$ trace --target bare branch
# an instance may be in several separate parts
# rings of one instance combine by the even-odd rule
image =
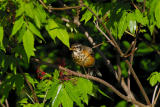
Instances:
[[[127,60],[124,61],[128,64],[128,65],[131,72],[133,76],[136,81],[137,85],[139,86],[140,90],[142,93],[142,94],[144,97],[147,103],[147,104],[151,104],[149,99],[141,83],[133,69],[131,63]]]
[[[155,99],[155,97],[158,87],[159,84],[158,83],[155,87],[154,92],[152,98],[152,105],[154,103]]]
[[[99,31],[110,43],[112,45],[115,47],[114,43],[110,40],[110,39],[100,28],[97,21],[97,24],[95,21],[94,23],[96,27]]]
[[[160,87],[157,94],[157,95],[154,101],[153,105],[155,105],[159,97],[160,93]]]
[[[64,10],[77,9],[81,8],[83,6],[79,6],[65,7],[59,8],[55,8],[51,6],[48,6],[41,0],[38,1],[43,5],[43,7],[49,11],[50,12],[53,10],[62,10],[63,11]]]

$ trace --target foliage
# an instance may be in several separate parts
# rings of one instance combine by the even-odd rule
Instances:
[[[84,0],[83,3],[90,8],[92,12],[84,6],[74,9],[66,10],[64,9],[63,11],[50,8],[50,7],[63,7],[62,3],[68,6],[73,6],[80,5],[79,0],[64,0],[60,2],[59,0],[0,0],[0,76],[0,105],[5,104],[5,100],[8,100],[12,90],[17,97],[16,106],[32,107],[47,106],[57,107],[61,106],[66,107],[81,106],[79,107],[90,106],[90,100],[94,97],[98,101],[96,97],[103,99],[110,100],[114,99],[111,94],[113,90],[102,86],[88,79],[72,76],[67,73],[66,72],[51,68],[46,65],[40,64],[36,64],[31,58],[37,58],[42,60],[48,62],[78,71],[83,73],[84,69],[73,63],[69,50],[71,43],[78,42],[86,45],[90,44],[84,34],[84,33],[89,32],[89,33],[96,43],[101,43],[100,49],[106,57],[110,59],[116,71],[121,70],[122,78],[123,76],[126,81],[129,76],[128,72],[130,69],[125,62],[125,59],[129,59],[131,55],[128,54],[134,54],[133,67],[141,80],[148,80],[151,86],[143,86],[146,87],[151,87],[146,92],[151,92],[154,86],[160,82],[160,75],[159,71],[160,61],[159,62],[160,55],[159,51],[160,49],[159,38],[160,30],[160,0],[124,0],[120,1],[116,0],[107,1],[107,0],[94,1]],[[117,56],[116,47],[114,47],[103,37],[102,33],[97,30],[95,22],[98,24],[100,29],[109,36],[105,31],[107,30],[98,21],[96,15],[109,30],[110,34],[116,41],[124,53],[127,52],[127,57],[120,56],[120,61],[117,61]],[[101,56],[98,52],[95,52],[96,66],[99,68],[103,75],[102,80],[109,81],[115,85],[115,87],[120,87],[114,83],[113,78],[109,75],[113,74],[110,69],[106,68]],[[117,107],[127,106],[128,102],[119,100],[113,105]],[[132,43],[135,39],[137,40],[136,49],[133,53],[130,47],[132,48]],[[76,26],[74,22],[77,15],[80,25]],[[33,92],[34,90],[39,102],[36,102]],[[101,104],[96,103],[100,106],[107,106],[107,104]],[[81,26],[83,26],[85,31],[80,30]],[[65,23],[62,19],[69,19]],[[78,15],[78,10],[81,12]]]

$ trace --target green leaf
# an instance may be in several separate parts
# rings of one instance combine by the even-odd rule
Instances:
[[[3,30],[3,26],[0,26],[0,48],[2,49],[3,48],[4,50],[3,41],[4,31]]]
[[[157,23],[157,27],[160,28],[160,2],[158,2],[157,6],[156,4],[155,12],[155,16]]]
[[[53,74],[53,78],[55,79],[58,79],[59,77],[59,72],[56,68]]]
[[[23,45],[28,58],[28,63],[30,59],[30,57],[35,55],[34,52],[35,48],[34,47],[34,36],[33,35],[29,30],[28,28],[27,31],[24,33],[23,38]]]
[[[24,79],[22,75],[18,74],[15,76],[16,92],[18,94],[19,94],[23,88],[24,86]]]
[[[53,82],[51,86],[48,90],[48,92],[46,98],[47,99],[49,99],[53,97],[53,99],[56,95],[58,88],[59,84],[55,81],[56,82]]]
[[[121,101],[114,107],[127,107],[127,102],[125,101]]]
[[[147,81],[148,79],[151,86],[154,86],[158,83],[156,82],[160,82],[160,73],[156,72],[154,72],[148,77]]]
[[[61,92],[61,93],[63,96],[61,98],[62,106],[65,107],[73,107],[73,103],[72,99],[68,96],[68,94],[64,88],[63,88]]]
[[[34,15],[33,10],[34,10],[34,6],[32,2],[28,2],[30,3],[25,3],[25,5],[24,6],[26,15],[33,19],[34,19]]]
[[[81,107],[84,107],[83,103],[81,101],[81,97],[80,96],[82,95],[80,91],[79,93],[79,89],[77,89],[75,85],[71,82],[65,82],[64,86],[65,84],[65,89],[71,99],[75,102],[76,102],[77,105]]]
[[[17,20],[16,20],[14,25],[13,28],[11,36],[15,35],[16,34],[19,29],[20,31],[20,29],[22,26],[24,22],[24,21],[23,17],[21,17]]]
[[[56,35],[54,34],[54,30],[51,30],[58,27],[58,26],[51,18],[50,20],[49,18],[48,23],[45,27],[52,39],[55,41]]]
[[[149,53],[154,51],[154,49],[147,45],[143,42],[141,42],[138,46],[138,51],[137,49],[136,53],[144,53],[142,54],[146,53]]]
[[[35,15],[34,18],[34,20],[38,28],[42,27],[41,26],[41,23],[39,18],[37,18],[39,17]]]
[[[101,90],[98,88],[98,92],[99,92],[104,96],[112,100],[113,100],[113,99]]]
[[[146,17],[143,17],[143,15],[138,8],[137,10],[136,8],[135,13],[136,21],[141,24],[143,25],[147,25],[149,23],[147,15]]]
[[[127,14],[126,16],[127,12],[123,12],[123,14],[120,20],[118,26],[119,24],[118,31],[118,37],[120,40],[123,34],[127,28],[127,19],[126,21],[127,17]]]
[[[23,106],[25,107],[44,107],[44,103],[38,104],[40,103],[37,103],[33,104],[27,104]]]
[[[34,78],[29,75],[31,74],[25,73],[25,75],[27,79],[33,86],[34,87],[35,87],[35,83],[39,83],[35,80],[37,79],[34,79]]]
[[[43,40],[45,39],[43,37],[37,28],[30,22],[28,22],[30,31],[32,31],[33,35],[34,34]]]
[[[54,20],[50,19],[48,21],[48,25],[46,25],[46,29],[53,40],[55,40],[55,37],[58,37],[68,48],[69,46],[69,35],[65,28],[60,27]]]
[[[70,47],[69,42],[69,36],[68,32],[64,29],[55,29],[55,32],[54,32],[61,41],[68,47]]]
[[[85,21],[86,24],[92,17],[92,13],[88,10],[86,10],[86,11],[82,16],[81,20],[79,21]]]
[[[46,22],[46,18],[47,16],[45,11],[42,5],[40,5],[37,1],[36,5],[36,9],[35,10],[37,11],[33,11],[36,16],[40,19],[41,23],[45,23]]]
[[[77,82],[77,83],[76,87],[79,92],[80,94],[81,92],[81,97],[80,97],[82,101],[86,103],[87,105],[88,103],[88,94],[91,95],[93,95],[92,89],[93,91],[93,86],[92,82],[86,79],[80,78],[79,78]],[[86,89],[86,87],[87,87],[87,88]]]
[[[17,17],[21,16],[24,12],[25,10],[23,6],[21,5],[19,9],[16,10],[16,17]],[[25,5],[24,3],[23,5]]]

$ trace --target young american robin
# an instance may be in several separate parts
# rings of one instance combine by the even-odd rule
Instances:
[[[93,55],[93,51],[92,48],[89,47],[81,44],[75,43],[77,44],[73,44],[70,49],[71,51],[72,49],[72,57],[75,62],[76,63],[81,66],[86,67],[91,67],[95,65],[95,59]]]

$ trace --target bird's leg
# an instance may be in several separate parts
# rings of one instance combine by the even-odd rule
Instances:
[[[85,74],[89,74],[88,73],[85,68],[86,67],[82,66],[85,73]]]

